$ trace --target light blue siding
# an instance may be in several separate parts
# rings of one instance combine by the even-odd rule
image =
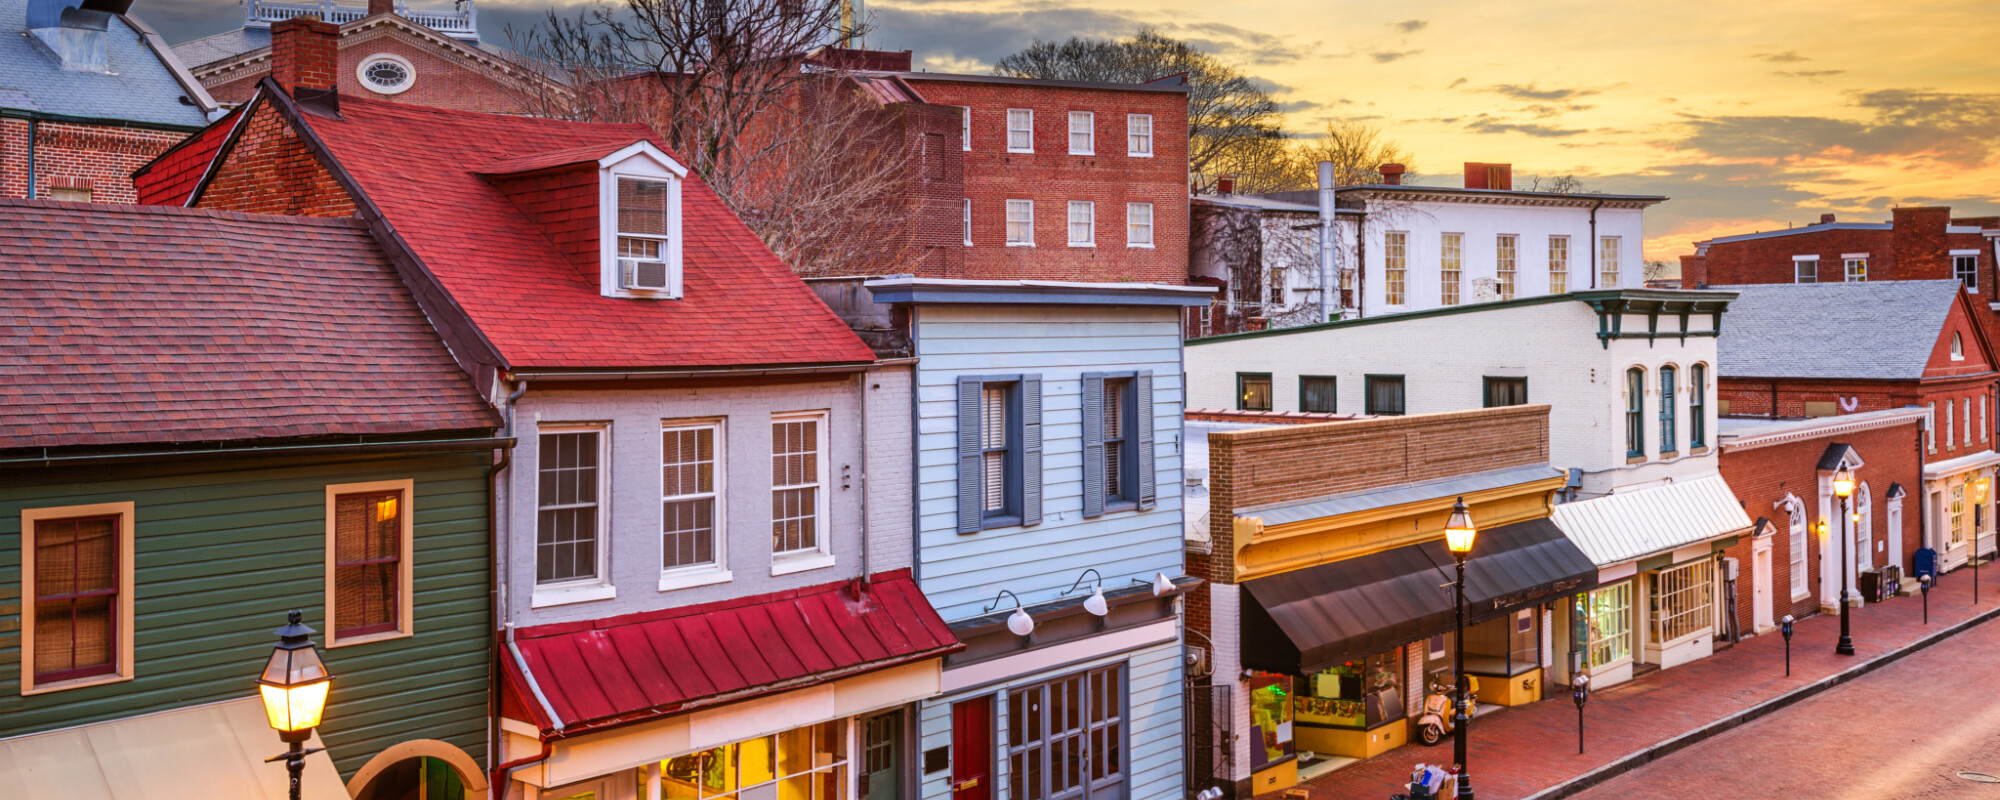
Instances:
[[[1109,589],[1161,573],[1182,573],[1181,476],[1181,421],[1183,393],[1178,309],[1169,308],[1087,306],[923,306],[917,312],[917,434],[918,570],[923,590],[947,620],[977,615],[1004,587],[1029,604],[1055,599],[1088,567],[1100,570]],[[1040,374],[1043,382],[1043,521],[1040,525],[994,528],[967,534],[957,533],[956,379],[959,375]],[[1084,372],[1123,372],[1139,370],[1153,372],[1156,505],[1148,510],[1115,512],[1089,519],[1083,517],[1081,377]]]

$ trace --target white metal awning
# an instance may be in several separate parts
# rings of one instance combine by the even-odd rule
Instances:
[[[1654,487],[1555,506],[1551,516],[1559,528],[1599,567],[1607,567],[1748,530],[1753,524],[1724,480],[1717,474]]]
[[[1924,465],[1924,480],[1934,480],[1976,469],[1993,466],[2000,463],[2000,454],[1992,450],[1985,450],[1979,452],[1946,460],[1929,462]]]
[[[288,776],[283,762],[267,763],[263,760],[286,749],[267,724],[259,698],[247,698],[0,740],[0,796],[27,798],[63,798],[67,800],[282,800],[288,794]],[[301,784],[306,800],[348,800],[349,796],[326,752],[308,755]],[[317,734],[305,746],[321,747]]]

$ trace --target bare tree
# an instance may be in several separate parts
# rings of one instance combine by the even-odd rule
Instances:
[[[1581,180],[1570,174],[1555,176],[1534,176],[1529,182],[1526,191],[1560,194],[1578,194],[1587,193],[1584,184]]]
[[[856,235],[875,226],[899,224],[909,206],[898,201],[910,155],[893,115],[859,93],[838,57],[814,58],[824,45],[865,34],[867,26],[848,15],[843,0],[621,0],[617,6],[595,6],[566,17],[552,10],[537,29],[509,36],[517,50],[566,79],[566,92],[545,91],[522,100],[530,114],[575,120],[646,123],[783,258],[802,274],[823,274],[855,260],[872,260],[888,269],[902,269],[904,237]]]
[[[1179,75],[1188,82],[1189,169],[1196,182],[1205,189],[1218,173],[1217,164],[1237,149],[1257,149],[1282,136],[1278,106],[1268,93],[1235,68],[1213,56],[1149,27],[1124,40],[1073,37],[1063,42],[1036,41],[1024,50],[1000,59],[994,66],[995,75],[1060,80],[1144,83]]]
[[[1664,260],[1648,260],[1643,262],[1642,280],[1648,282],[1679,279],[1680,275],[1678,264],[1673,264]]]
[[[1294,157],[1311,175],[1300,188],[1313,188],[1316,184],[1316,165],[1323,160],[1334,164],[1334,181],[1336,186],[1348,186],[1381,183],[1379,167],[1385,164],[1402,164],[1406,169],[1404,181],[1415,179],[1417,172],[1413,155],[1398,143],[1385,137],[1378,126],[1368,122],[1353,120],[1330,120],[1327,124],[1322,136],[1315,139],[1295,138]]]

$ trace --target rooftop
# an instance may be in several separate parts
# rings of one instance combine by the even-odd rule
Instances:
[[[87,120],[101,120],[191,130],[208,124],[206,112],[216,106],[156,33],[132,16],[110,14],[103,31],[104,71],[64,69],[61,57],[27,28],[30,4],[39,10],[63,5],[33,0],[0,0],[0,109]]]
[[[1738,292],[1718,341],[1717,372],[1724,377],[1914,380],[1922,378],[1962,284],[1954,280],[1926,280],[1788,284],[1764,284],[1714,288]]]

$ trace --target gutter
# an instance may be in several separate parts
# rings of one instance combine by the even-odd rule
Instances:
[[[914,358],[876,361],[843,362],[808,366],[752,366],[748,367],[728,366],[712,368],[647,368],[573,371],[555,370],[512,369],[512,373],[524,381],[530,379],[549,381],[580,380],[603,381],[634,381],[722,376],[769,377],[796,375],[862,373],[878,366],[915,362]]]
[[[249,456],[260,457],[431,452],[455,452],[514,448],[515,440],[509,437],[481,437],[474,438],[388,442],[369,442],[334,444],[226,448],[177,451],[153,451],[116,454],[22,457],[0,459],[0,468],[86,466],[163,461],[195,460],[223,456]]]
[[[187,134],[202,131],[207,126],[190,126],[165,123],[156,123],[121,119],[53,114],[37,111],[7,108],[0,108],[0,118],[9,118],[48,122],[161,131]]]

